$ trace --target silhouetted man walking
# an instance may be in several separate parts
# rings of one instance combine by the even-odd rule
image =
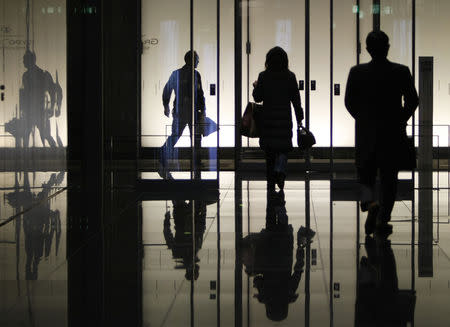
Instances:
[[[192,124],[201,120],[205,114],[205,100],[202,86],[200,73],[196,69],[199,62],[199,57],[195,51],[193,55],[189,50],[184,57],[185,65],[180,69],[173,71],[169,79],[164,88],[162,97],[164,108],[164,114],[169,118],[170,110],[169,104],[172,92],[176,93],[173,103],[173,107],[172,114],[173,118],[171,135],[170,135],[161,149],[161,164],[160,175],[164,178],[172,178],[167,169],[168,164],[167,159],[172,156],[173,149],[178,141],[187,125],[192,133]],[[194,56],[194,88],[192,86],[192,56]],[[195,113],[194,122],[192,121],[193,117],[192,111],[193,89],[194,89],[194,103]],[[195,137],[201,137],[199,134]]]
[[[390,47],[388,35],[381,31],[374,31],[368,34],[366,41],[367,49],[372,58],[371,62],[353,67],[350,71],[347,83],[345,102],[347,109],[355,120],[356,124],[355,136],[356,162],[359,182],[361,186],[361,211],[368,211],[365,227],[366,234],[372,234],[376,229],[382,232],[391,233],[392,226],[388,224],[395,200],[397,190],[398,172],[406,151],[406,124],[418,105],[418,97],[411,74],[408,67],[387,60],[387,55]],[[381,186],[380,190],[379,203],[375,201],[374,193],[377,171],[379,172]]]

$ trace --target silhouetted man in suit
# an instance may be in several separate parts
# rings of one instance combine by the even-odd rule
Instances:
[[[201,120],[205,115],[205,101],[200,74],[196,69],[199,62],[199,56],[194,50],[194,55],[189,50],[184,57],[185,65],[180,69],[173,71],[169,79],[164,88],[162,97],[164,108],[164,114],[169,118],[170,110],[169,104],[172,92],[176,93],[173,103],[172,114],[173,118],[171,134],[161,148],[161,164],[160,175],[164,178],[172,178],[167,169],[167,158],[172,156],[172,151],[182,134],[187,124],[192,135],[192,124]],[[195,113],[194,122],[192,120],[193,117],[192,110],[192,56],[194,56],[194,102]]]
[[[395,257],[390,241],[383,236],[373,238],[370,236],[366,236],[365,243],[365,248],[368,255],[361,258],[358,271],[356,304],[355,309],[355,327],[381,326],[386,327],[406,327],[408,322],[413,321],[416,298],[415,291],[411,290],[400,290]]]
[[[350,71],[347,83],[345,102],[347,109],[356,122],[355,140],[356,156],[355,156],[359,182],[362,186],[361,191],[361,211],[368,211],[365,227],[366,234],[370,234],[377,230],[390,233],[393,227],[388,224],[395,199],[397,190],[398,172],[405,153],[406,125],[418,105],[418,97],[411,74],[408,67],[388,61],[387,56],[390,45],[388,36],[383,31],[374,31],[368,34],[366,41],[367,50],[373,58],[371,62],[353,67]],[[377,171],[379,172],[381,186],[379,199],[379,203],[375,201],[374,193]]]

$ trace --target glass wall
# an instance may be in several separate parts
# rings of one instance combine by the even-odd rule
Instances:
[[[67,185],[65,156],[67,143],[66,71],[66,0],[0,0],[0,94],[0,194],[2,201],[0,208],[0,256],[6,265],[2,266],[0,277],[1,290],[0,309],[6,322],[9,318],[17,325],[67,325],[67,290],[66,243],[67,200],[65,192],[59,192]],[[45,294],[47,298],[45,303],[38,301],[39,294]]]
[[[346,146],[353,146],[354,142],[354,135],[353,130],[354,120],[348,113],[344,104],[345,90],[348,74],[352,66],[356,65],[357,61],[356,34],[356,24],[358,9],[354,0],[341,0],[339,5],[335,4],[333,10],[333,87],[338,87],[337,93],[334,89],[333,104],[333,146],[337,147]],[[360,21],[364,20],[364,14],[360,10]]]
[[[217,178],[212,172],[216,171],[217,158],[219,110],[218,98],[226,84],[218,82],[218,35],[217,2],[204,0],[164,1],[144,0],[142,4],[142,33],[143,51],[142,56],[141,146],[154,149],[155,156],[159,158],[158,174],[146,174],[149,179],[190,179],[194,170],[199,170],[193,174],[204,179]],[[232,80],[232,76],[227,76],[226,81]],[[230,136],[234,129],[229,127]],[[230,64],[227,57],[225,65]],[[206,171],[203,175],[200,170]]]
[[[7,148],[65,148],[67,144],[67,117],[65,96],[66,88],[66,0],[47,1],[43,0],[24,0],[16,1],[0,0],[1,33],[1,69],[0,82],[4,87],[4,101],[0,101],[0,148]]]
[[[422,56],[429,56],[433,57],[434,69],[433,88],[433,134],[434,146],[449,147],[450,129],[449,131],[450,119],[450,45],[448,41],[448,32],[450,28],[450,22],[448,18],[450,14],[450,2],[443,0],[416,0],[416,85],[418,85],[418,58]]]
[[[66,239],[67,202],[66,193],[56,193],[66,186],[66,166],[65,155],[67,144],[66,71],[66,0],[0,0],[0,159],[0,194],[2,201],[0,208],[0,256],[3,262],[0,277],[1,290],[0,309],[3,313],[2,318],[16,325],[67,325],[67,294]],[[38,301],[40,293],[48,297],[45,303]]]
[[[389,35],[391,46],[388,59],[413,68],[413,46],[416,41],[416,61],[418,56],[433,56],[435,60],[435,110],[434,121],[435,131],[440,146],[448,146],[450,113],[447,109],[450,82],[445,79],[447,69],[445,57],[449,51],[445,37],[448,26],[445,13],[450,10],[444,0],[416,1],[416,39],[413,41],[413,0],[381,0],[378,7],[372,0],[310,1],[310,79],[315,82],[315,90],[310,91],[310,128],[316,135],[317,147],[328,147],[330,143],[330,97],[333,93],[333,145],[337,147],[352,147],[354,143],[353,120],[345,109],[344,100],[346,81],[349,69],[358,62],[364,63],[372,60],[365,48],[365,38],[374,26],[374,14],[380,18],[380,28]],[[185,50],[189,48],[190,3],[167,1],[161,3],[151,0],[145,0],[143,4],[143,40],[144,44],[142,94],[142,135],[153,135],[142,139],[142,146],[159,148],[169,134],[173,119],[165,117],[162,102],[163,89],[172,71],[182,66]],[[300,81],[305,79],[305,0],[299,1],[242,1],[242,109],[252,98],[253,82],[264,68],[265,56],[268,50],[277,45],[282,47],[288,52],[290,68]],[[216,2],[194,3],[194,46],[199,53],[200,59],[198,69],[202,77],[207,113],[212,120],[218,121],[214,112],[216,99],[211,93],[211,84],[220,90],[220,147],[233,147],[235,118],[234,111],[234,1],[220,1],[220,82],[216,81],[217,70],[215,58],[216,14]],[[330,4],[333,3],[333,56],[332,61],[334,81],[330,81]],[[189,133],[187,127],[176,147],[190,147]],[[258,147],[258,140],[242,137],[242,146]],[[214,146],[213,137],[203,138],[202,147]],[[306,96],[305,91],[300,91],[303,107]],[[337,87],[340,92],[330,93],[330,87]],[[358,41],[360,45],[359,56],[357,50]]]

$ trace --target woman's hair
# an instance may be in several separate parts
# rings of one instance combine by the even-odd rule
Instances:
[[[281,71],[288,70],[288,56],[286,52],[280,47],[276,46],[268,51],[266,58],[265,66],[266,70],[275,71]]]

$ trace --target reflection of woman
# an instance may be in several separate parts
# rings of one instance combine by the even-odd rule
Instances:
[[[287,157],[287,153],[292,150],[292,126],[291,103],[293,104],[298,125],[300,125],[303,118],[303,110],[301,106],[300,98],[295,74],[288,69],[288,57],[286,52],[280,47],[274,47],[266,54],[265,70],[259,74],[258,80],[253,83],[254,88],[253,95],[255,102],[263,102],[260,144],[266,155],[267,175],[267,183],[268,191],[271,192],[275,190],[275,182],[282,190],[284,187],[284,183],[286,175]]]
[[[275,197],[269,201],[267,207],[266,228],[259,233],[251,234],[243,239],[241,256],[247,272],[250,276],[254,276],[253,284],[259,293],[255,296],[259,302],[264,304],[266,308],[266,314],[269,319],[275,321],[280,321],[287,318],[289,305],[297,300],[298,296],[297,291],[304,267],[305,248],[315,233],[311,230],[301,227],[297,234],[296,261],[294,265],[293,255],[294,239],[292,226],[288,222],[285,206],[285,200]]]

